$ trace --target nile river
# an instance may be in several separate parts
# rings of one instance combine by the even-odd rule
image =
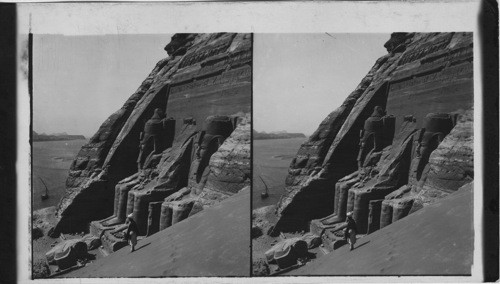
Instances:
[[[32,154],[33,158],[32,171],[32,178],[33,206],[32,210],[35,210],[51,206],[57,205],[64,193],[65,189],[65,183],[68,176],[70,166],[73,160],[78,153],[81,147],[89,141],[87,140],[71,140],[67,141],[47,141],[33,142]],[[43,179],[49,191],[49,198],[45,200],[41,200],[41,196],[45,191],[45,187],[42,182]]]
[[[253,201],[252,207],[254,209],[277,203],[284,189],[285,181],[290,163],[298,151],[301,144],[307,140],[307,138],[292,138],[290,139],[280,139],[258,140],[254,140],[253,149],[253,191],[252,195]],[[261,199],[261,193],[265,187],[261,177],[267,185],[269,192],[269,197],[266,199]]]

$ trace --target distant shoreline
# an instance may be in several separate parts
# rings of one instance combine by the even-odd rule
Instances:
[[[300,133],[289,133],[285,132],[273,133],[269,133],[253,131],[253,140],[262,140],[277,139],[281,139],[302,138],[307,138],[306,134]]]
[[[56,137],[52,136],[42,137],[36,137],[38,138],[33,137],[32,141],[35,142],[57,141],[62,141],[81,140],[86,140],[86,138],[82,135],[68,135],[71,136],[76,136],[74,137]]]
[[[70,135],[64,132],[65,133],[50,134],[46,134],[44,133],[40,134],[36,133],[38,132],[32,131],[32,141],[36,142],[41,141],[59,141],[80,140],[86,140],[86,137],[83,135]]]

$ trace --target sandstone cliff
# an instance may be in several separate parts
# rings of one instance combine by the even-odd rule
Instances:
[[[57,209],[58,223],[53,233],[83,231],[87,230],[89,222],[112,216],[116,224],[122,222],[124,213],[132,213],[141,220],[141,226],[145,231],[151,202],[161,203],[164,198],[176,193],[172,200],[183,200],[190,196],[190,202],[202,208],[233,194],[249,183],[250,121],[252,48],[250,34],[237,34],[219,33],[215,34],[176,34],[165,48],[169,56],[159,62],[137,90],[125,103],[123,107],[109,117],[85,146],[80,151],[73,163],[66,184],[66,192]],[[227,161],[238,168],[227,169]]]
[[[283,195],[277,206],[278,221],[272,232],[310,230],[322,235],[327,229],[345,218],[346,212],[353,211],[361,233],[371,232],[391,223],[454,191],[473,180],[472,123],[473,91],[472,58],[472,33],[394,33],[385,45],[388,54],[379,58],[357,87],[347,98],[342,105],[327,116],[314,133],[300,148],[290,166]]]

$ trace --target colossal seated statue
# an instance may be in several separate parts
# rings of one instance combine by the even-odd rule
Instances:
[[[144,129],[140,136],[140,152],[137,160],[139,172],[144,166],[153,155],[158,154],[172,145],[175,132],[175,120],[172,118],[166,118],[162,110],[158,108],[156,108],[153,115],[146,123]]]
[[[357,158],[359,170],[341,179],[335,184],[334,205],[334,214],[321,219],[315,220],[311,223],[311,230],[320,235],[328,228],[333,228],[339,223],[344,222],[346,217],[346,213],[352,209],[348,210],[348,196],[349,190],[353,187],[361,187],[371,179],[370,173],[380,159],[382,150],[386,146],[391,144],[394,136],[395,117],[391,116],[387,116],[383,108],[379,106],[375,106],[372,115],[364,122],[364,127],[360,132],[360,149]]]
[[[208,172],[207,166],[211,157],[218,149],[224,141],[232,132],[234,128],[232,118],[225,116],[209,116],[205,122],[205,130],[199,133],[199,138],[196,140],[194,157],[190,173],[190,177],[188,183],[188,187],[192,189],[191,193],[197,195],[201,192],[206,181],[206,175]]]
[[[360,132],[360,148],[357,160],[358,162],[358,169],[361,169],[364,161],[367,155],[371,151],[380,151],[382,147],[383,123],[383,117],[385,114],[384,110],[379,106],[375,106],[374,110],[371,116],[366,120],[364,124],[364,128]]]
[[[438,146],[444,138],[452,129],[454,125],[451,115],[446,113],[431,113],[426,115],[422,135],[418,142],[416,152],[416,157],[412,162],[412,166],[410,176],[410,184],[420,180],[422,172],[425,166],[428,163],[430,155]]]
[[[205,185],[210,170],[208,166],[211,156],[217,151],[224,141],[233,131],[235,127],[235,119],[227,116],[209,116],[206,120],[204,126],[204,130],[198,133],[194,140],[192,159],[187,186],[185,190],[190,193],[189,196],[185,196],[179,200],[171,200],[167,197],[161,207],[160,230],[164,229],[194,214],[192,211],[197,212],[202,209],[195,205],[195,201],[197,197],[202,191]],[[175,218],[176,214],[180,217]],[[177,214],[176,212],[183,212]]]
[[[114,214],[108,218],[91,224],[95,235],[100,236],[108,250],[114,250],[123,246],[123,242],[120,238],[120,225],[124,222],[127,215],[132,214],[141,235],[150,235],[181,221],[191,215],[197,197],[203,189],[210,171],[208,166],[211,157],[234,129],[237,120],[233,117],[221,116],[211,116],[206,119],[204,129],[200,131],[195,131],[196,125],[187,122],[185,127],[191,128],[179,134],[175,143],[180,147],[168,149],[172,144],[172,139],[165,135],[175,131],[168,122],[173,120],[165,119],[161,110],[157,109],[151,119],[146,123],[141,141],[141,156],[138,160],[139,164],[145,165],[135,174],[121,181],[116,185],[115,194]],[[149,174],[152,170],[148,165],[148,160],[158,152],[164,151],[161,160],[164,171],[154,178]],[[145,154],[149,158],[144,159]]]
[[[128,194],[133,188],[145,186],[141,183],[145,180],[145,176],[142,172],[143,167],[147,161],[151,158],[151,155],[158,154],[167,148],[171,147],[175,131],[175,120],[171,118],[166,119],[161,109],[157,108],[154,112],[153,116],[145,123],[144,130],[141,134],[140,145],[140,152],[137,160],[139,172],[119,182],[115,187],[114,210],[114,214],[103,223],[106,225],[112,225],[124,222],[125,220],[127,209]]]
[[[151,160],[154,156],[158,161],[161,156],[162,151],[171,147],[174,139],[175,129],[175,120],[172,118],[166,118],[162,110],[157,108],[151,118],[144,124],[144,130],[141,134],[139,143],[140,151],[137,161],[139,170],[138,172],[122,180],[115,185],[114,208],[113,215],[103,220],[92,222],[91,227],[95,231],[101,231],[95,235],[102,235],[107,231],[115,231],[117,225],[121,224],[125,221],[127,214],[130,214],[132,203],[130,203],[130,197],[129,193],[142,190],[150,183],[150,179],[144,169],[152,170]],[[116,232],[106,235],[114,250],[116,247]]]
[[[424,126],[419,135],[414,152],[412,156],[413,157],[409,171],[408,185],[398,190],[406,190],[405,194],[397,197],[390,196],[386,196],[382,204],[381,222],[380,227],[386,226],[408,215],[414,203],[415,196],[418,192],[418,184],[422,177],[422,173],[427,165],[431,154],[438,146],[444,138],[454,128],[454,117],[446,113],[430,113],[425,116]]]
[[[411,160],[411,152],[414,145],[415,134],[417,130],[415,120],[405,118],[396,137],[390,130],[394,128],[394,116],[386,116],[388,123],[388,128],[384,127],[382,138],[386,135],[391,136],[382,143],[384,148],[377,152],[370,150],[359,171],[351,174],[339,180],[335,185],[334,214],[318,220],[312,220],[310,230],[320,236],[329,231],[333,231],[344,221],[347,212],[353,211],[360,233],[373,232],[379,228],[381,207],[383,198],[389,193],[407,183],[409,167]],[[327,247],[338,241],[336,234],[326,234],[322,239],[328,243]],[[357,173],[362,170],[362,174]]]

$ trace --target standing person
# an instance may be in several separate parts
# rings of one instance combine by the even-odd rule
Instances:
[[[126,240],[128,240],[129,244],[131,247],[131,252],[135,251],[135,246],[137,243],[138,228],[136,223],[133,218],[133,214],[132,213],[127,216],[127,219],[126,224],[128,225],[127,230],[125,236]]]
[[[345,215],[347,216],[345,223],[344,223],[333,231],[338,231],[343,229],[344,237],[344,238],[350,246],[350,250],[353,250],[356,239],[357,229],[355,220],[352,218],[353,214],[353,212],[349,212]]]
[[[344,231],[344,236],[345,240],[349,243],[350,247],[350,250],[353,250],[356,239],[357,229],[355,220],[352,218],[353,214],[353,212],[348,212],[344,226],[345,226]]]

